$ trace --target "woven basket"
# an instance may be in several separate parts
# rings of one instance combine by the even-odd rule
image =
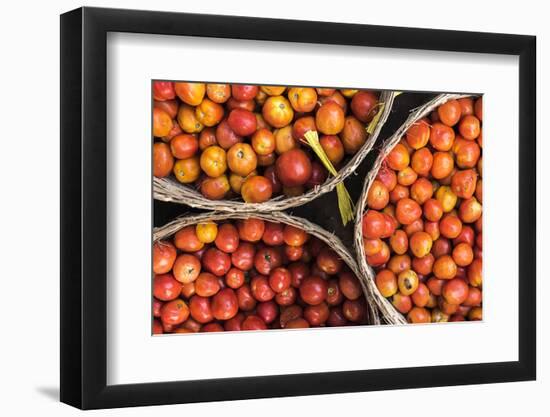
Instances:
[[[380,316],[382,321],[389,324],[404,324],[408,322],[403,315],[394,308],[390,301],[381,295],[375,283],[375,272],[371,266],[367,263],[364,253],[363,235],[362,228],[362,218],[365,211],[367,211],[367,198],[368,192],[372,183],[376,177],[381,166],[385,158],[400,141],[408,129],[419,120],[428,115],[435,109],[449,100],[470,97],[472,95],[448,94],[441,94],[425,104],[413,110],[405,122],[385,141],[375,162],[365,179],[364,186],[356,206],[354,242],[358,263],[361,273],[361,277],[365,280],[368,291],[380,312]]]
[[[229,212],[266,212],[279,211],[302,205],[322,195],[331,191],[341,182],[356,170],[372,148],[378,136],[390,113],[395,96],[395,92],[383,91],[380,97],[380,102],[385,104],[382,114],[373,132],[361,148],[334,177],[330,177],[321,185],[315,187],[301,195],[293,197],[281,195],[262,203],[246,203],[241,200],[211,200],[206,198],[199,192],[189,186],[180,183],[172,177],[158,178],[154,177],[154,199],[182,204],[201,209]]]
[[[240,213],[213,212],[194,215],[187,215],[179,217],[163,226],[153,229],[153,241],[156,242],[170,237],[184,227],[207,221],[219,221],[235,219],[246,219],[252,217],[261,219],[266,221],[275,222],[286,224],[299,228],[320,239],[336,252],[340,257],[356,275],[360,282],[367,302],[369,315],[368,320],[368,324],[380,324],[377,308],[370,301],[370,297],[371,293],[367,286],[367,282],[363,277],[357,263],[339,238],[306,219],[292,216],[281,212],[267,213],[256,213],[252,214]]]

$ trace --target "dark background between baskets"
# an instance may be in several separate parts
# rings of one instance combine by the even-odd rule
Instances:
[[[437,94],[412,92],[402,94],[396,97],[390,114],[372,150],[363,161],[357,170],[345,180],[345,184],[354,202],[358,200],[366,174],[372,166],[378,154],[384,140],[391,136],[396,129],[406,120],[410,111],[434,98]],[[290,214],[307,219],[319,225],[329,232],[334,232],[344,243],[353,255],[353,221],[344,227],[341,221],[337,202],[336,189],[309,202],[302,206],[291,208],[284,211]],[[162,202],[155,199],[153,207],[154,227],[159,227],[179,216],[188,213],[199,213],[205,211],[174,203]]]

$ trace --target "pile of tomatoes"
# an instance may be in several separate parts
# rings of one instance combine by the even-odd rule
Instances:
[[[153,334],[301,328],[321,326],[337,326],[366,324],[368,312],[361,285],[356,277],[334,251],[320,240],[293,226],[250,218],[245,220],[201,223],[182,228],[174,236],[172,241],[164,240],[155,243],[153,249]]]
[[[247,203],[264,202],[277,195],[297,196],[326,181],[327,171],[316,159],[309,147],[303,144],[303,135],[309,131],[319,131],[321,146],[337,170],[344,163],[346,156],[355,154],[367,140],[366,124],[372,120],[378,110],[378,94],[368,91],[269,86],[191,83],[158,81],[153,83],[153,134],[155,138],[153,149],[153,175],[160,178],[174,175],[179,182],[193,186],[210,200],[231,199],[239,196]]]
[[[417,323],[474,320],[482,320],[482,99],[463,98],[449,101],[439,106],[429,117],[418,121],[408,129],[405,136],[388,154],[369,190],[367,197],[368,209],[362,219],[362,229],[367,263],[376,269],[376,284],[382,296],[389,298],[396,309],[407,317],[408,322]]]

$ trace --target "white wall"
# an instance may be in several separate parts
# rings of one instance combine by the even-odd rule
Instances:
[[[76,1],[63,0],[55,2],[4,2],[0,18],[1,59],[0,118],[2,128],[0,170],[2,201],[0,205],[0,279],[3,285],[0,306],[2,336],[0,346],[0,409],[4,415],[29,415],[33,412],[49,415],[75,415],[77,411],[57,402],[58,388],[59,214],[59,14],[82,5]],[[212,0],[201,2],[127,0],[118,2],[87,0],[89,6],[117,7],[320,20],[356,23],[534,34],[538,36],[538,94],[539,144],[538,209],[540,214],[550,209],[548,195],[542,195],[550,175],[541,169],[542,155],[550,151],[550,145],[540,139],[549,133],[543,128],[541,115],[548,113],[549,82],[539,75],[550,70],[550,31],[540,2],[532,1],[501,3],[496,10],[492,2],[463,0],[452,7],[441,1],[362,2],[343,0],[322,7],[320,1],[302,4],[294,0],[273,2]],[[550,390],[548,358],[550,331],[546,322],[550,317],[541,294],[550,291],[545,269],[541,268],[546,250],[550,249],[548,216],[539,216],[538,229],[539,288],[538,345],[539,361],[537,382],[322,396],[103,411],[94,415],[166,415],[176,413],[198,413],[202,415],[278,415],[292,410],[319,415],[335,415],[347,410],[372,414],[382,412],[389,415],[405,413],[410,416],[423,416],[434,413],[452,416],[527,413],[547,408],[544,394]]]

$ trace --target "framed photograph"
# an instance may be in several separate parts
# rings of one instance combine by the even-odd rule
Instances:
[[[114,9],[82,8],[61,15],[61,401],[82,409],[182,403],[533,380],[536,376],[536,226],[535,37],[517,35]]]

